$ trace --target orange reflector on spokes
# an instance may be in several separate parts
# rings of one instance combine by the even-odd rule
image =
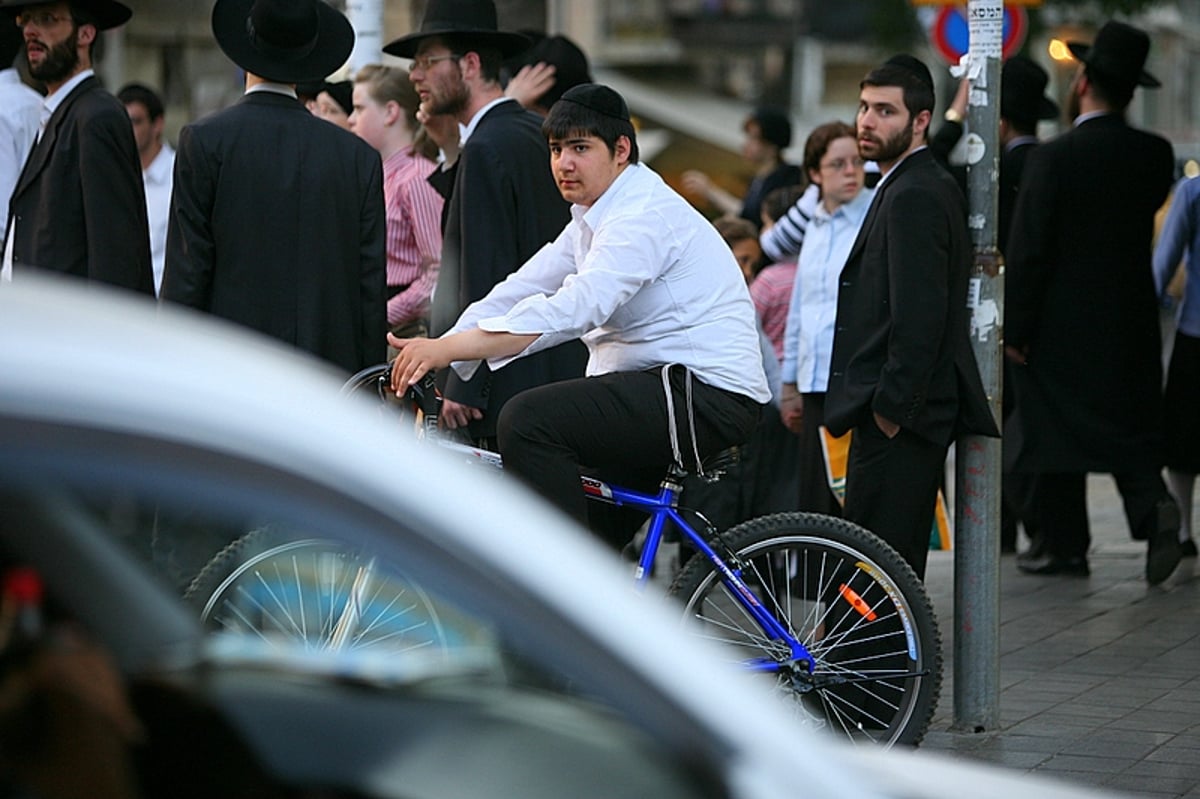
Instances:
[[[876,614],[868,605],[861,596],[846,584],[842,584],[839,588],[839,593],[858,613],[869,621],[873,621],[877,618]]]

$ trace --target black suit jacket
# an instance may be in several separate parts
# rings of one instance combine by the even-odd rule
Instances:
[[[1161,348],[1158,307],[1151,270],[1154,217],[1172,188],[1174,163],[1171,145],[1162,137],[1130,127],[1121,115],[1111,114],[1092,118],[1032,150],[1025,166],[1008,241],[1005,320],[1007,343],[1028,350],[1027,368],[1015,370],[1017,434],[1005,451],[1011,467],[1021,471],[1118,472],[1160,468],[1162,461]]]
[[[873,424],[872,411],[935,443],[947,445],[957,432],[998,435],[968,338],[967,284],[971,260],[965,201],[953,179],[926,148],[906,157],[882,183],[841,273],[829,385],[825,405],[825,424],[838,436],[860,424]]]
[[[1001,154],[999,164],[998,199],[997,203],[998,213],[997,240],[998,249],[1003,253],[1007,251],[1007,244],[1018,194],[1028,156],[1037,145],[1037,141],[1029,140],[1010,148],[1005,148]]]
[[[570,219],[569,206],[562,198],[551,173],[547,141],[541,132],[541,118],[511,100],[492,107],[480,120],[461,153],[453,172],[454,186],[447,203],[441,267],[431,309],[431,335],[439,335],[451,328],[468,305],[482,298],[562,230]],[[451,399],[484,410],[484,419],[471,425],[471,436],[494,436],[496,416],[505,401],[522,390],[554,381],[583,376],[587,355],[583,343],[574,341],[513,362],[494,373],[483,363],[471,381],[462,381],[451,369],[442,374],[444,394]]]
[[[381,159],[376,151],[353,134],[308,113],[294,98],[260,91],[246,95],[233,106],[183,128],[177,152],[162,297],[237,322],[312,353],[351,373],[386,358],[385,225]]]
[[[28,158],[13,193],[9,213],[16,218],[13,271],[15,280],[26,269],[41,269],[69,274],[154,295],[147,217],[140,162],[127,113],[123,105],[92,76],[85,79],[68,94],[47,123],[46,130]]]

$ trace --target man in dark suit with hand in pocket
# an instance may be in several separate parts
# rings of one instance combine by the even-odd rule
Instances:
[[[883,177],[841,275],[825,421],[835,436],[854,429],[847,469],[845,516],[885,539],[923,578],[936,499],[950,441],[961,432],[998,435],[968,338],[967,284],[971,257],[965,199],[951,176],[937,163],[925,143],[934,101],[933,81],[927,68],[914,57],[900,54],[868,74],[862,83],[856,129],[860,155],[879,164]]]

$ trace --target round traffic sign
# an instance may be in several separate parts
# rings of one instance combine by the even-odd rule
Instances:
[[[930,34],[934,48],[949,65],[956,65],[969,49],[969,26],[964,6],[944,6],[938,13],[932,26]],[[1002,49],[1002,58],[1006,58],[1018,51],[1024,42],[1028,26],[1028,17],[1024,7],[1005,4],[1003,14]]]

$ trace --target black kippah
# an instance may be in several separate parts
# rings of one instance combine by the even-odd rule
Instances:
[[[560,100],[574,103],[585,107],[597,112],[626,122],[630,122],[630,114],[624,99],[615,91],[604,85],[592,83],[586,83],[575,86],[564,92]]]
[[[906,54],[897,54],[888,59],[885,64],[899,67],[909,72],[914,75],[932,90],[934,86],[933,78],[927,66],[921,61],[912,55]]]

